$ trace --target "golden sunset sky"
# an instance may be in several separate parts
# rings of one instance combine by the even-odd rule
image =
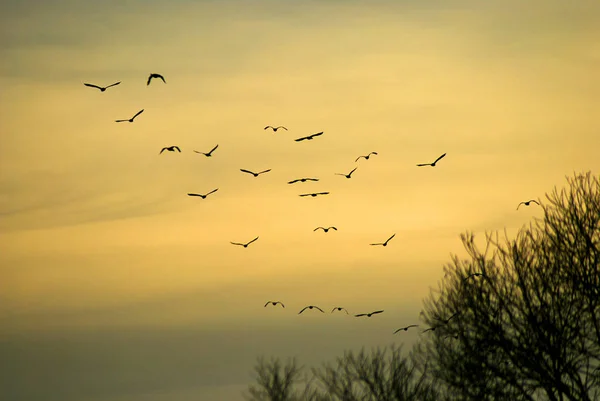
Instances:
[[[307,367],[333,360],[345,350],[404,343],[408,351],[421,330],[391,335],[399,327],[420,322],[421,303],[443,278],[443,268],[453,254],[465,255],[458,235],[469,229],[482,241],[486,231],[507,230],[510,236],[542,213],[536,205],[515,210],[521,200],[540,199],[574,173],[600,170],[600,2],[544,0],[436,1],[243,1],[239,0],[7,1],[0,4],[0,78],[2,106],[0,120],[0,375],[1,399],[16,401],[236,401],[253,378],[252,371],[257,356],[297,357]],[[386,310],[370,319],[328,313],[337,305],[355,313]],[[118,81],[122,83],[103,92],[82,85],[86,82],[104,86]],[[145,85],[149,73],[161,73],[166,80]],[[134,123],[114,123],[144,108]],[[330,191],[330,196],[300,198],[300,193]],[[204,193],[220,188],[206,199],[187,197],[188,192]],[[415,166],[435,159],[447,152],[435,168]],[[323,131],[324,135],[301,143],[293,139]],[[257,178],[238,171],[273,169]],[[337,226],[338,232],[312,232],[316,226]],[[286,183],[300,177],[318,177],[320,182]],[[326,311],[298,314],[309,303]],[[267,300],[281,300],[287,307],[262,307]],[[265,125],[285,125],[289,131],[264,131]],[[182,153],[158,152],[171,144],[181,147]],[[387,247],[368,246],[395,234]],[[261,237],[246,249],[229,244],[247,241]],[[218,148],[209,159],[192,151],[207,152],[218,143]],[[355,163],[355,158],[373,151],[379,155]],[[350,180],[338,175],[357,167]]]

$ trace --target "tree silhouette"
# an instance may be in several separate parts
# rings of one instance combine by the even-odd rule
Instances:
[[[302,381],[302,367],[298,366],[297,362],[295,358],[289,359],[284,365],[278,358],[272,358],[269,362],[260,356],[254,369],[257,375],[257,383],[249,386],[246,398],[250,401],[295,401],[305,398],[295,389],[295,385]]]
[[[497,235],[486,234],[486,248],[483,253],[477,248],[473,234],[463,234],[461,238],[470,258],[462,261],[456,255],[446,269],[446,277],[439,289],[425,301],[424,319],[429,325],[442,325],[419,345],[418,357],[431,363],[434,376],[443,382],[450,397],[463,400],[600,400],[600,183],[598,177],[588,174],[567,178],[569,186],[546,196],[548,203],[542,207],[545,216],[519,231],[515,240],[499,240]],[[439,322],[456,311],[461,313],[446,324]],[[474,272],[484,274],[465,279]]]

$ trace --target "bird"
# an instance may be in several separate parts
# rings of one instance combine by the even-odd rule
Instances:
[[[217,149],[219,145],[218,144],[207,153],[202,152],[194,150],[195,153],[197,153],[205,155],[206,157],[210,157],[212,156],[212,152],[216,150]]]
[[[269,125],[265,127],[264,130],[268,130],[266,129],[271,128],[275,133],[278,129],[282,128],[287,131],[288,130],[287,128],[283,126],[279,126],[275,127]]]
[[[339,173],[335,173],[335,175],[339,175],[344,176],[348,179],[350,179],[352,174],[357,168],[356,166],[354,169],[347,174]]]
[[[293,184],[297,182],[315,181],[319,181],[319,179],[315,178],[301,178],[299,179],[295,179],[291,181],[288,182],[288,184]]]
[[[400,331],[405,330],[403,331],[408,331],[409,328],[414,327],[418,327],[418,325],[413,325],[415,324],[411,325],[401,328],[397,329],[393,334],[395,334],[399,332]]]
[[[315,197],[319,195],[326,195],[330,193],[328,192],[319,192],[317,193],[311,193],[301,194],[298,196],[303,197],[310,196]]]
[[[236,245],[243,246],[245,248],[249,247],[247,246],[259,239],[258,235],[257,237],[245,244],[241,243],[230,242],[231,244]]]
[[[305,140],[311,140],[315,137],[322,135],[323,135],[324,132],[321,132],[314,134],[304,137],[302,137],[294,140],[297,142],[299,142]]]
[[[179,147],[177,146],[171,146],[169,147],[163,147],[159,154],[163,154],[161,153],[166,150],[172,152],[174,152],[176,150],[181,153],[181,151]]]
[[[244,169],[240,169],[240,171],[251,174],[255,177],[257,177],[261,174],[271,171],[271,169],[268,169],[257,173]]]
[[[361,158],[365,158],[363,159],[369,160],[370,156],[373,155],[378,155],[378,153],[376,152],[370,152],[368,155],[364,156],[362,156],[362,155],[358,157],[355,161],[355,162],[359,162],[357,161]]]
[[[313,309],[313,308],[318,310],[322,312],[323,313],[325,312],[320,308],[316,306],[312,305],[310,305],[305,307],[297,314],[301,314],[304,310],[309,309]]]
[[[314,231],[318,231],[316,230],[321,229],[326,233],[331,229],[335,230],[336,232],[337,230],[337,228],[333,226],[331,226],[327,228],[323,227],[318,227],[313,230]]]
[[[442,158],[446,156],[446,152],[439,157],[432,163],[417,164],[417,166],[430,166],[435,167],[437,162],[442,159]]]
[[[119,81],[119,82],[114,83],[105,87],[101,87],[93,84],[85,83],[83,84],[86,86],[96,88],[103,92],[107,89],[114,86],[118,85],[122,82]]]
[[[207,196],[217,191],[219,189],[217,188],[205,194],[190,193],[186,194],[189,196],[196,197],[201,197],[202,199],[206,199]]]
[[[342,310],[346,312],[348,315],[348,311],[345,308],[341,307],[334,307],[331,312],[332,314],[335,310],[339,311],[343,311]]]
[[[355,317],[360,317],[365,316],[370,317],[375,314],[378,314],[384,312],[384,310],[378,310],[380,311],[376,311],[369,313],[364,313],[355,315]]]
[[[384,242],[382,243],[372,243],[369,245],[381,245],[385,247],[391,239],[395,237],[395,232],[393,235]]]
[[[437,327],[438,326],[432,326],[434,327],[430,327],[430,328],[423,331],[422,333],[424,333],[430,331],[435,331]]]
[[[532,199],[531,200],[524,202],[519,203],[518,208],[517,206],[517,211],[521,205],[524,204],[525,206],[529,206],[531,202],[538,204],[536,205],[541,205],[536,200]]]
[[[469,279],[469,278],[474,277],[480,276],[487,277],[482,273],[477,272],[470,274],[462,280],[465,281]]]
[[[164,78],[161,74],[153,73],[151,73],[148,78],[147,82],[147,86],[150,85],[152,79],[155,78],[160,78],[165,84],[166,82]]]
[[[128,122],[133,123],[135,118],[139,115],[145,110],[143,109],[138,112],[131,118],[129,119],[115,120],[115,122]]]
[[[270,304],[273,304],[271,305],[276,306],[278,304],[280,304],[284,309],[285,307],[285,306],[282,302],[278,301],[269,301],[263,306],[266,307]]]
[[[461,312],[456,312],[447,319],[443,319],[436,317],[435,318],[440,321],[444,323],[444,324],[448,324],[451,319],[459,315],[460,313]]]

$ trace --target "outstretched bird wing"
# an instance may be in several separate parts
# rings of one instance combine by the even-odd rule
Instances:
[[[159,74],[156,74],[156,77],[160,78],[165,84],[166,82],[163,76]]]
[[[173,148],[177,150],[179,152],[181,152],[180,148],[177,146],[173,146]]]
[[[372,243],[369,245],[383,245],[383,243]]]
[[[371,152],[370,151],[369,156],[372,155],[378,155],[378,153],[376,152]]]
[[[323,229],[324,231],[324,228],[322,227],[318,227],[316,228],[312,231],[317,231],[319,229]]]
[[[217,191],[219,189],[217,188],[211,191],[204,195],[207,196]]]
[[[388,242],[395,237],[396,234],[394,234],[384,242],[388,243],[386,242]]]
[[[528,202],[531,202],[536,203],[538,205],[540,205],[539,202],[537,202],[537,201],[533,199]]]
[[[194,150],[195,153],[202,154],[206,155],[206,153]]]
[[[378,314],[384,312],[384,310],[380,310],[372,312],[371,311],[371,315]]]
[[[425,163],[421,164],[417,164],[417,166],[430,166],[433,164],[431,163]]]
[[[279,302],[275,302],[279,304],[284,308],[285,308],[285,305],[281,302],[277,301]]]
[[[147,85],[149,85],[151,81],[152,77],[153,79],[153,74],[150,74],[147,81]]]
[[[314,306],[312,307],[322,312],[323,313],[325,312],[320,308],[318,306]]]
[[[303,308],[298,314],[300,314],[305,310],[309,308],[309,306],[307,306]]]
[[[271,171],[271,169],[267,169],[267,170],[262,171],[257,174],[261,174]]]
[[[143,112],[144,112],[144,109],[143,109],[139,111],[131,118],[133,120],[134,119]]]
[[[252,240],[245,245],[248,245],[254,242],[260,238],[258,236]]]
[[[214,148],[210,150],[211,151],[207,153],[210,154],[217,149],[219,145],[217,144]]]
[[[313,134],[309,136],[309,138],[313,138],[318,136],[323,135],[324,132],[318,132],[320,133]]]
[[[365,313],[361,313],[363,314],[358,314],[354,316],[356,317],[360,317],[368,315]]]
[[[278,126],[277,129],[282,128],[287,131],[288,129],[284,126]]]
[[[521,205],[526,203],[524,202],[520,202],[517,208],[517,211]]]
[[[296,142],[302,141],[309,138],[310,137],[303,137],[295,139]]]
[[[440,160],[446,156],[446,153],[443,154],[436,159],[433,163],[436,163]]]
[[[202,195],[200,194],[193,193],[189,193],[186,195],[191,196],[202,197]]]
[[[357,167],[355,167],[349,174],[348,172],[348,176],[352,176],[351,175],[355,170],[356,172]]]
[[[168,149],[169,148],[166,147],[162,148],[162,150],[158,153],[160,154],[164,153],[162,152]]]
[[[330,193],[328,192],[321,192],[317,193],[317,195],[326,195]]]
[[[234,245],[238,245],[242,246],[245,244],[233,242],[229,242]]]
[[[108,88],[118,85],[122,82],[120,81],[118,82],[117,82],[107,86],[105,89]]]
[[[299,195],[300,197],[304,197],[312,195],[313,194],[308,193],[310,194],[301,194]]]
[[[356,162],[361,158],[367,158],[364,156],[358,156],[360,157],[356,158],[355,162]]]
[[[271,303],[273,302],[271,301],[269,301],[265,303],[264,307],[266,307]]]
[[[337,231],[337,228],[333,226],[329,226],[331,227],[328,227],[328,229],[335,229],[333,230]]]
[[[293,180],[288,182],[288,184],[292,184],[302,180],[298,179],[295,179]]]
[[[118,120],[115,120],[115,122],[126,122],[130,120],[127,119],[122,119]]]
[[[104,89],[99,86],[93,84],[85,83],[83,84],[86,86],[96,88],[101,90]]]
[[[271,129],[275,128],[269,125],[265,127],[264,126],[264,130],[267,130],[269,128],[273,128]]]
[[[255,173],[251,171],[243,169],[240,169],[240,171],[254,175]]]

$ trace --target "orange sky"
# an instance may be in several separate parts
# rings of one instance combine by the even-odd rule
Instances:
[[[170,1],[85,3],[61,0],[53,3],[7,1],[0,6],[2,111],[0,122],[0,333],[6,340],[0,348],[12,356],[20,368],[7,371],[13,400],[234,400],[251,379],[250,371],[257,355],[298,355],[307,364],[333,359],[345,349],[391,344],[395,328],[419,321],[422,300],[440,280],[451,253],[464,254],[458,236],[463,231],[507,230],[511,233],[541,214],[536,207],[514,210],[520,201],[541,198],[575,172],[598,171],[600,78],[597,73],[600,57],[600,5],[588,0],[568,5],[553,0],[529,2],[526,7],[515,1],[404,2]],[[328,314],[338,304],[357,314],[383,308],[387,312],[368,320]],[[307,304],[321,305],[329,316],[296,313]],[[103,93],[83,86],[84,82],[106,85],[123,82]],[[444,153],[448,154],[435,168],[415,167]],[[94,372],[94,382],[73,380],[78,371]],[[162,73],[167,81],[145,85],[150,72]],[[287,185],[289,179],[317,176],[321,181]],[[301,199],[297,194],[329,190],[329,196]],[[270,299],[284,301],[286,310],[262,307]],[[255,179],[238,169],[273,170]],[[133,124],[113,122],[145,109]],[[220,188],[205,200],[185,196],[189,192],[203,193]],[[292,139],[323,131],[324,136],[298,143]],[[183,153],[158,153],[163,146],[179,145]],[[230,245],[257,237],[261,238],[246,249]],[[285,125],[290,131],[263,131],[264,125]],[[338,232],[312,232],[316,226],[337,226]],[[209,159],[192,151],[209,151],[216,143],[220,146]],[[397,234],[386,248],[368,246]],[[372,151],[379,155],[354,163],[355,157]],[[350,180],[335,175],[357,167]],[[405,334],[407,350],[419,333]],[[139,373],[137,365],[155,367]]]

